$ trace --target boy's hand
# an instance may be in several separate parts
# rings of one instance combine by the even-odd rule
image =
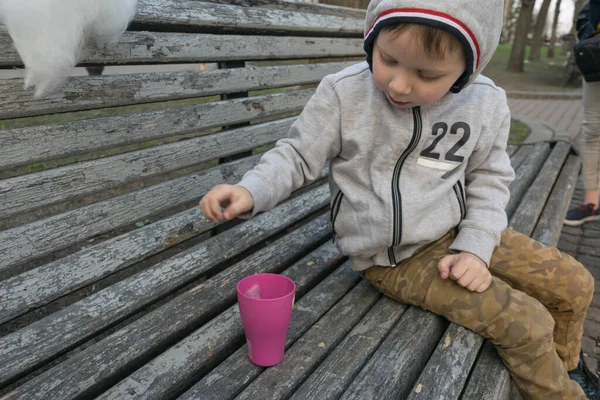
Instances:
[[[254,205],[254,201],[252,196],[249,191],[239,186],[222,184],[214,187],[202,198],[199,204],[201,210],[206,218],[212,222],[217,223],[223,218],[230,220],[240,215],[253,209]],[[226,208],[222,213],[221,208]]]
[[[446,256],[439,261],[438,269],[443,280],[449,277],[454,280],[460,285],[471,291],[480,293],[485,291],[490,285],[492,281],[492,276],[485,264],[480,258],[470,253],[463,252]]]

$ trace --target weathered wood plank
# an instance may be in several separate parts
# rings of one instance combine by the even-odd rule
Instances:
[[[213,186],[220,183],[236,183],[246,171],[256,165],[260,157],[258,155],[215,167],[197,174],[192,174],[97,203],[35,222],[0,232],[0,271],[80,242],[86,239],[139,220],[150,214],[160,212],[198,199]],[[166,238],[166,242],[157,242],[157,246],[169,245],[170,241]]]
[[[518,168],[525,159],[529,156],[532,151],[534,147],[534,145],[530,144],[526,145],[523,145],[519,146],[518,150],[511,155],[511,165],[516,171]]]
[[[296,117],[283,119],[203,136],[191,139],[85,162],[77,163],[33,174],[14,177],[0,181],[0,218],[4,218],[81,196],[109,189],[148,177],[174,171],[218,158],[253,149],[276,141],[287,136],[290,127]]]
[[[364,19],[366,14],[365,10],[347,7],[343,7],[326,4],[300,1],[278,0],[202,0],[203,2],[225,4],[249,7],[257,7],[293,11],[315,13],[326,15],[331,15],[357,17]]]
[[[533,234],[535,239],[546,245],[556,245],[559,239],[563,223],[565,217],[576,186],[581,163],[579,156],[574,155],[570,155],[565,164],[550,196]]]
[[[339,71],[355,62],[311,64],[267,67],[255,67],[205,71],[190,71],[83,77],[70,77],[60,89],[41,99],[34,99],[32,89],[24,90],[23,79],[14,79],[0,80],[0,119],[93,109],[207,96],[306,84],[317,83],[325,76]]]
[[[339,399],[342,394],[379,346],[390,330],[397,322],[404,313],[408,307],[384,296],[367,314],[363,319],[345,338],[294,393],[289,400],[303,400],[308,399],[331,400]],[[205,392],[200,392],[200,383],[194,387],[195,391],[191,391],[178,400],[191,400],[199,398],[201,393],[205,400],[219,400],[217,394],[226,389],[222,386],[217,387],[213,384],[210,388],[214,387],[207,398]],[[202,379],[210,379],[212,374]]]
[[[439,341],[448,325],[446,320],[434,314],[415,307],[410,307],[387,337],[367,364],[340,398],[347,400],[382,399],[405,399]]]
[[[339,301],[287,350],[284,360],[275,367],[266,369],[249,387],[236,398],[241,399],[250,398],[277,399],[282,398],[294,388],[294,383],[309,371],[311,366],[316,364],[351,328],[372,306],[381,295],[364,282],[355,287]],[[161,399],[170,398],[189,387],[198,378],[198,371],[190,367],[199,356],[189,349],[197,348],[198,336],[191,335],[141,368],[100,397],[97,400],[120,399]],[[303,370],[300,374],[293,372]]]
[[[516,177],[509,187],[511,195],[506,209],[507,215],[510,217],[518,207],[524,195],[533,182],[544,162],[550,153],[550,144],[546,143],[540,143],[535,145],[532,151],[516,170]]]
[[[510,391],[510,387],[511,379],[508,371],[498,356],[496,350],[490,342],[486,341],[470,376],[461,399],[462,400],[508,400],[508,395]]]
[[[0,358],[4,361],[0,366],[0,386],[12,380],[40,363],[44,362],[84,341],[103,329],[125,318],[165,295],[211,271],[217,265],[236,255],[327,204],[328,200],[328,190],[320,187],[254,218],[205,241],[158,264],[92,295],[26,327],[14,333],[0,338]],[[328,225],[325,218],[321,216],[322,224]]]
[[[176,245],[190,238],[214,228],[216,225],[204,219],[197,207],[156,222],[68,256],[0,282],[0,324],[101,279],[106,276],[119,271],[161,251]],[[241,173],[234,176],[228,176],[232,184],[241,178]],[[213,186],[212,182],[210,185],[204,185],[207,189]]]
[[[40,376],[35,378],[12,393],[11,400],[19,399],[26,400],[45,399],[49,396],[62,399],[89,398],[106,389],[105,379],[116,373],[122,374],[125,370],[115,366],[122,366],[132,353],[150,354],[158,349],[147,347],[146,342],[153,343],[156,339],[147,335],[141,328],[143,323],[153,316],[158,316],[161,311],[166,311],[165,306],[144,317],[130,327],[140,334],[137,341],[130,343],[131,349],[123,346],[129,337],[121,335],[126,331],[119,331]],[[316,320],[329,309],[349,290],[355,285],[359,277],[342,266],[324,280],[323,265],[309,264],[296,265],[283,273],[295,281],[299,300],[295,311],[291,328],[305,330]],[[190,333],[185,340],[191,346],[180,349],[179,356],[185,358],[193,353],[194,357],[189,359],[187,366],[201,374],[209,369],[241,345],[244,337],[239,315],[239,306],[233,305],[204,325]],[[103,370],[97,367],[96,358],[106,360]],[[304,296],[307,290],[316,284],[316,287]],[[180,324],[185,315],[175,322]],[[185,295],[195,295],[193,290]],[[330,271],[333,265],[327,264]],[[195,313],[193,308],[187,312]],[[176,309],[170,311],[179,314]],[[84,375],[90,378],[83,379]],[[165,318],[170,318],[168,313]]]
[[[197,1],[173,0],[139,0],[137,13],[134,20],[134,27],[157,27],[161,30],[236,32],[250,33],[254,32],[269,33],[283,33],[295,35],[336,36],[362,37],[364,29],[364,18],[351,16],[322,15],[311,13],[304,13],[275,9],[268,9],[253,7],[242,7],[212,3],[204,3]]]
[[[289,397],[298,386],[341,341],[364,316],[380,297],[380,293],[375,290],[368,282],[364,280],[358,285],[314,325],[288,350],[287,355],[283,362],[274,368],[267,369],[235,398],[239,400],[246,400],[259,398],[276,400]]]
[[[331,57],[354,57],[364,55],[362,38],[332,38],[277,36],[220,35],[161,32],[126,32],[117,44],[106,47],[92,47],[88,49],[85,58],[81,60],[80,65],[99,64],[109,65],[116,64],[141,64],[220,62],[237,60],[242,61],[300,59]],[[7,32],[0,30],[0,66],[21,66],[22,62],[13,46]]]
[[[443,400],[458,399],[462,391],[483,340],[481,336],[458,325],[451,323],[421,375],[413,387],[407,400]]]
[[[557,143],[552,151],[544,163],[541,169],[523,197],[518,207],[512,215],[509,221],[509,227],[528,236],[531,235],[535,227],[545,205],[546,201],[552,190],[555,182],[566,159],[570,151],[570,145],[565,143]]]
[[[223,101],[173,108],[163,110],[83,120],[59,124],[46,125],[0,131],[0,169],[6,169],[63,157],[67,157],[97,150],[194,132],[199,130],[247,122],[253,119],[270,117],[281,113],[300,112],[306,103],[314,93],[314,88],[269,95]]]

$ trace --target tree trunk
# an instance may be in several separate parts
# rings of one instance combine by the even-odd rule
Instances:
[[[552,28],[552,34],[548,51],[548,58],[554,58],[555,54],[555,45],[557,38],[557,30],[560,13],[561,0],[557,0],[555,7],[554,20]]]
[[[545,27],[551,0],[544,0],[540,9],[537,19],[533,36],[531,48],[529,56],[529,61],[539,61],[541,57],[541,49],[543,45],[544,41],[544,31]]]
[[[515,0],[505,0],[504,14],[503,27],[501,39],[502,43],[506,43],[510,41],[510,37],[511,19],[513,11],[514,3]]]
[[[508,64],[508,70],[514,72],[523,72],[524,68],[523,68],[525,56],[525,49],[527,40],[527,36],[530,30],[535,0],[522,0],[521,8],[514,39]]]

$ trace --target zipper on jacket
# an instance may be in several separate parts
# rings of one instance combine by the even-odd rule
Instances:
[[[453,189],[457,198],[459,204],[461,215],[461,220],[463,220],[466,216],[466,200],[462,184],[459,180],[453,187]]]
[[[330,211],[330,219],[332,227],[333,233],[333,237],[332,239],[334,244],[335,244],[337,233],[336,235],[335,226],[335,221],[339,212],[341,203],[343,196],[343,192],[340,190],[335,197]]]
[[[417,146],[420,140],[422,133],[422,119],[420,110],[420,106],[412,108],[414,124],[413,135],[408,146],[398,160],[394,169],[392,181],[392,197],[393,219],[393,232],[392,245],[388,250],[388,256],[391,264],[393,265],[398,264],[394,253],[393,247],[399,244],[402,238],[402,200],[400,190],[400,175],[403,164],[409,155]]]

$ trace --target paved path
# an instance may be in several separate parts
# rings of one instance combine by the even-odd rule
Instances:
[[[560,250],[571,255],[584,264],[596,279],[595,294],[584,327],[584,336],[582,342],[584,357],[589,368],[597,375],[600,370],[600,222],[591,222],[579,227],[564,226],[558,244]],[[510,98],[509,105],[513,114],[537,119],[576,140],[582,126],[583,112],[583,107],[581,99],[559,99],[555,100],[547,99]],[[577,186],[571,203],[571,207],[577,206],[583,202],[584,195],[581,179]]]

